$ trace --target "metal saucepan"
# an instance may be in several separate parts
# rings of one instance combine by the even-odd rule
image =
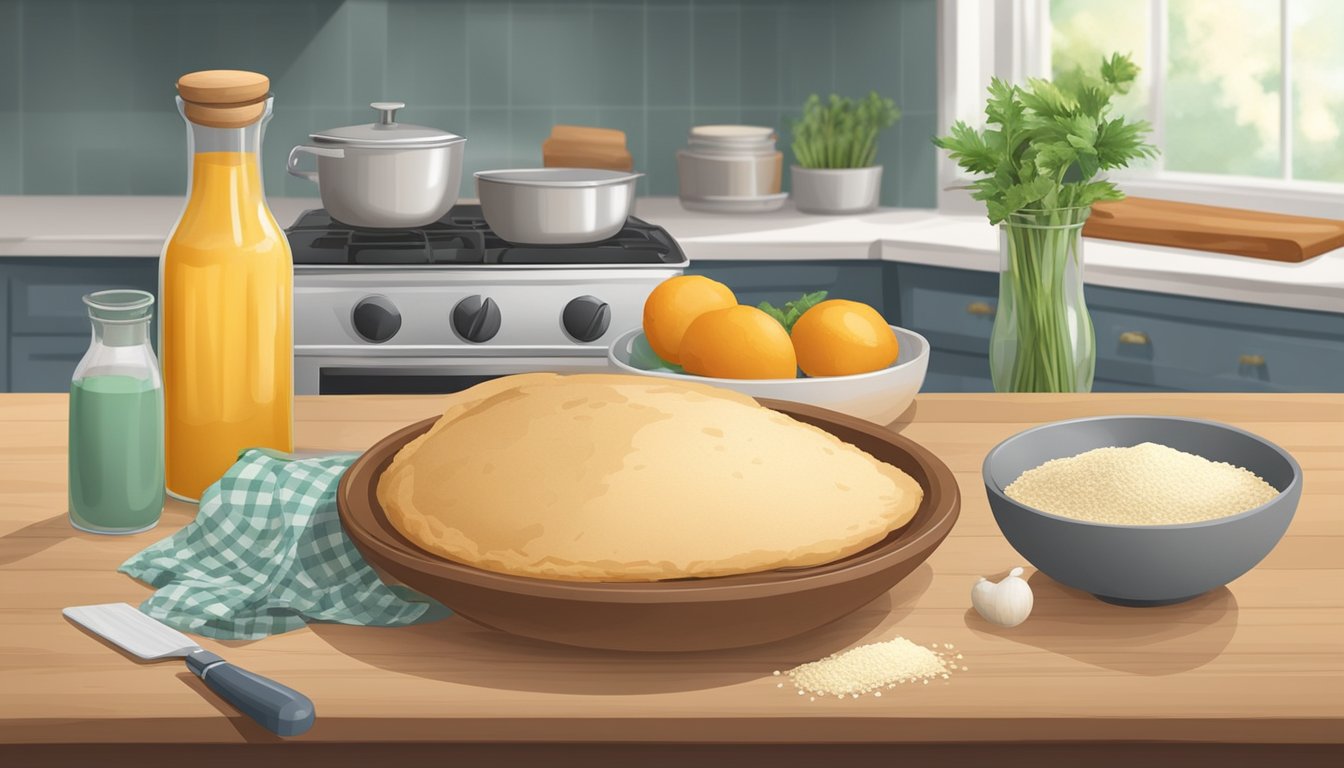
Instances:
[[[288,173],[318,183],[323,204],[333,218],[351,226],[378,228],[406,228],[426,225],[443,217],[457,201],[463,165],[464,138],[445,131],[395,122],[395,112],[406,105],[399,102],[378,102],[370,105],[380,113],[380,121],[371,125],[350,126],[309,135],[313,143],[294,147],[288,157]],[[300,170],[298,164],[303,153],[317,157],[317,171]]]
[[[484,171],[475,174],[477,192],[485,220],[499,237],[514,244],[545,245],[592,243],[607,239],[620,231],[629,216],[635,195],[635,184],[641,173],[593,169],[546,168]]]

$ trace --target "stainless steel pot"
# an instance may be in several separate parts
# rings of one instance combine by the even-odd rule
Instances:
[[[350,126],[309,135],[313,143],[294,147],[288,157],[288,173],[318,183],[323,205],[332,217],[352,226],[378,228],[420,227],[442,218],[457,201],[461,178],[465,138],[440,130],[395,122],[395,113],[406,105],[399,102],[377,102],[369,105],[380,112],[380,121],[371,125]],[[316,156],[317,171],[302,170],[298,166],[303,154]]]
[[[538,169],[481,171],[475,174],[477,192],[485,220],[499,237],[514,244],[539,245],[592,243],[607,239],[619,232],[629,215],[634,201],[636,180],[644,174],[592,169],[546,168]]]

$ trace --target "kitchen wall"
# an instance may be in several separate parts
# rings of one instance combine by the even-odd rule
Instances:
[[[872,88],[895,99],[904,116],[881,140],[885,205],[934,206],[935,0],[649,0],[468,2],[441,0],[0,0],[0,194],[181,194],[185,184],[185,131],[173,105],[175,77],[200,68],[250,68],[272,76],[276,113],[266,132],[264,168],[270,194],[315,195],[315,186],[284,174],[284,156],[311,131],[373,120],[368,101],[406,101],[401,120],[448,129],[467,137],[467,170],[540,164],[540,144],[555,122],[601,125],[626,130],[645,193],[676,194],[675,152],[695,123],[740,122],[778,126],[787,161],[788,123],[809,93],[837,91],[857,97]],[[464,174],[464,193],[471,194],[470,174]]]

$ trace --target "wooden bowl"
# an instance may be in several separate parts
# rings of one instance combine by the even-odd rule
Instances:
[[[840,619],[885,593],[922,563],[947,536],[959,515],[958,484],[949,468],[922,446],[874,424],[813,406],[763,399],[760,404],[822,429],[911,475],[926,492],[912,521],[865,551],[819,566],[708,578],[647,582],[583,582],[540,579],[492,572],[443,559],[415,546],[389,523],[376,497],[377,482],[400,448],[429,429],[436,419],[426,419],[389,435],[365,452],[342,477],[338,495],[339,512],[346,531],[368,562],[480,625],[531,638],[574,646],[627,651],[690,651],[744,647],[788,638]]]

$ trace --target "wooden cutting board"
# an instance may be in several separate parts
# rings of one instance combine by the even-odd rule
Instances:
[[[550,135],[542,144],[543,166],[548,167],[594,168],[627,171],[633,170],[632,157],[627,147],[626,134],[619,130],[585,126],[554,125]]]
[[[1344,221],[1296,216],[1134,197],[1130,197],[1120,201],[1097,203],[1083,230],[1083,236],[1216,252],[1287,262],[1300,262],[1344,246]]]

